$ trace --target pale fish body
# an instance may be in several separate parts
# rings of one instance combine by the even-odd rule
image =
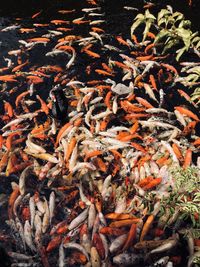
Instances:
[[[104,201],[108,202],[110,198],[113,191],[112,186],[109,186],[104,197]]]
[[[53,57],[59,54],[65,54],[65,52],[57,49],[54,50],[46,53],[45,56],[46,56],[49,57],[47,56]]]
[[[102,138],[102,142],[107,143],[105,144],[118,145],[124,147],[130,146],[129,145],[129,143],[127,142],[123,142],[116,139],[110,138]]]
[[[27,113],[17,116],[17,118],[27,119],[31,119],[38,115],[38,112],[35,112],[31,113]]]
[[[105,253],[105,259],[107,259],[109,252],[109,247],[108,242],[106,236],[100,233],[99,234],[99,235],[102,241],[104,247]]]
[[[60,144],[61,139],[65,137],[66,136],[68,136],[70,132],[73,128],[73,125],[70,125],[62,134],[60,137],[59,142]]]
[[[77,127],[75,126],[68,132],[67,136],[67,140],[70,142],[71,139],[75,136],[77,129]]]
[[[36,204],[37,208],[40,213],[43,214],[45,213],[45,205],[43,201],[39,200],[36,202]]]
[[[92,238],[91,238],[93,241],[93,237],[95,233],[96,233],[99,228],[100,223],[99,214],[96,215],[96,216],[92,230]]]
[[[92,113],[95,108],[94,104],[93,106],[91,106],[85,116],[85,123],[90,127],[91,126],[90,123],[90,119],[92,115]]]
[[[134,179],[135,183],[138,183],[140,179],[140,177],[138,167],[135,167],[134,170],[134,177],[135,181]]]
[[[11,251],[7,253],[9,254],[8,255],[12,258],[16,260],[23,261],[28,261],[30,262],[34,260],[34,256],[30,256],[23,254]]]
[[[53,192],[51,192],[49,199],[49,210],[50,224],[51,222],[51,221],[54,215],[55,203],[55,193]]]
[[[150,168],[151,174],[152,174],[156,177],[157,176],[159,172],[159,168],[155,161],[151,160],[150,163]]]
[[[108,188],[110,185],[112,178],[111,174],[110,176],[109,174],[105,179],[103,183],[103,185],[101,193],[103,199],[104,199]]]
[[[160,168],[159,172],[158,177],[162,177],[162,184],[168,183],[172,182],[171,181],[170,177],[171,178],[170,174],[168,170],[168,166],[166,165],[164,165]]]
[[[29,203],[29,207],[31,219],[31,227],[33,228],[36,211],[35,208],[35,203],[34,196],[32,196],[31,198],[30,196]]]
[[[117,213],[123,213],[126,209],[126,197],[122,196],[117,200],[115,210],[114,212]]]
[[[90,12],[96,11],[100,11],[102,9],[99,7],[95,7],[93,8],[83,8],[82,11],[87,13]]]
[[[114,114],[116,114],[118,110],[117,96],[115,96],[113,100],[112,110]]]
[[[151,250],[150,252],[151,256],[153,254],[161,253],[167,251],[171,249],[177,245],[177,239],[170,239],[169,241],[160,246],[155,249]]]
[[[164,113],[172,115],[173,113],[166,110],[167,109],[159,108],[147,108],[149,109],[145,110],[145,112],[153,114],[156,113]]]
[[[59,247],[59,256],[58,263],[58,267],[65,267],[65,262],[64,261],[65,257],[64,246],[63,248],[63,243],[61,243],[61,245]]]
[[[94,13],[89,13],[88,16],[104,16],[106,14],[104,13],[96,13],[92,12]]]
[[[144,127],[148,127],[152,128],[159,127],[166,129],[177,129],[180,134],[181,130],[176,127],[168,123],[165,123],[157,121],[139,121],[140,124]]]
[[[154,217],[159,213],[160,209],[161,206],[160,201],[157,201],[154,205],[154,210],[153,208],[152,214]]]
[[[79,192],[81,200],[87,205],[90,206],[91,205],[91,201],[89,201],[89,200],[84,194],[82,185],[80,182],[79,188]],[[90,212],[90,209],[89,210]]]
[[[165,267],[173,267],[174,265],[172,261],[168,261],[168,262]]]
[[[33,243],[32,236],[32,232],[31,227],[28,220],[26,220],[24,226],[24,235],[25,241],[27,245],[32,251],[36,251],[36,249]]]
[[[114,253],[118,251],[122,247],[125,242],[127,238],[127,234],[122,234],[124,235],[121,235],[114,239],[111,244],[109,248],[110,253]]]
[[[63,245],[65,247],[63,248],[72,249],[76,249],[78,250],[85,255],[88,261],[89,261],[89,256],[87,252],[84,247],[77,243],[73,242],[68,242],[70,243],[67,243]]]
[[[111,128],[110,127],[109,131],[112,132],[124,131],[128,131],[129,133],[129,128],[122,126],[116,126]]]
[[[101,262],[100,257],[95,247],[92,247],[91,250],[90,255],[91,253],[91,261],[92,267],[101,267]]]
[[[72,170],[75,166],[77,161],[78,151],[78,145],[77,142],[72,152],[69,162],[69,170],[71,173]]]
[[[144,163],[144,167],[146,175],[146,176],[150,176],[151,174],[150,167],[148,162],[146,162]]]
[[[70,121],[72,123],[76,120],[83,116],[84,113],[83,112],[79,112],[71,118]]]
[[[185,127],[186,127],[186,122],[183,115],[177,110],[174,110],[174,113],[178,121]]]
[[[39,174],[39,180],[42,180],[46,178],[48,172],[52,166],[52,163],[50,162],[48,162],[43,166],[42,167]]]
[[[17,216],[15,219],[16,223],[16,227],[18,231],[22,241],[24,249],[26,248],[26,241],[24,231],[23,226],[19,219],[18,218]]]
[[[161,144],[167,149],[172,157],[173,161],[177,163],[178,165],[179,163],[179,161],[172,148],[170,144],[165,141],[161,140]]]
[[[43,218],[42,225],[42,232],[45,233],[49,225],[50,219],[49,207],[46,198],[44,203],[45,211]]]
[[[44,160],[48,161],[52,163],[56,163],[55,164],[59,162],[59,160],[54,156],[48,153],[44,153],[36,154],[31,152],[31,150],[29,150],[25,149],[24,151],[28,154],[34,157]]]
[[[103,46],[109,50],[118,52],[122,52],[123,51],[118,48],[114,46],[106,44],[106,45]],[[109,66],[110,66],[112,62],[110,59],[109,62],[110,60]]]
[[[79,127],[79,130],[83,132],[84,132],[85,135],[92,138],[93,136],[89,130],[85,127]],[[92,141],[86,140],[85,139],[82,143],[85,141],[87,145],[87,141],[90,142],[92,142],[92,147],[94,143],[97,143]]]
[[[100,41],[101,45],[103,45],[103,42],[101,37],[98,33],[94,32],[89,32],[90,35],[96,39]]]
[[[72,221],[69,225],[68,228],[69,231],[75,228],[79,225],[84,221],[85,221],[88,215],[88,210],[89,212],[88,208],[86,209],[73,220]]]
[[[100,122],[98,121],[96,121],[95,132],[97,135],[99,133],[100,129]]]
[[[67,69],[69,69],[73,64],[75,60],[76,56],[75,50],[74,52],[73,50],[72,56],[68,62],[66,66]]]
[[[155,94],[154,94],[152,89],[149,84],[145,83],[143,83],[143,85],[147,94],[149,95],[149,97],[158,103],[158,101],[155,96]]]
[[[88,234],[84,233],[82,237],[81,244],[85,249],[88,254],[90,254],[91,248],[91,242],[90,238]]]
[[[141,166],[139,170],[140,180],[144,179],[146,176],[145,170],[144,166]]]
[[[34,222],[35,234],[35,240],[36,244],[40,244],[41,237],[42,231],[42,223],[41,218],[38,213],[39,212],[37,212],[34,218]]]
[[[23,198],[22,194],[21,196],[20,194],[15,201],[14,204],[13,208],[13,212],[16,217],[18,217],[17,214],[17,209]]]
[[[68,234],[66,236],[70,238],[71,239],[72,239],[77,236],[80,232],[80,227],[76,227],[78,228],[75,228],[68,232]]]
[[[105,22],[105,20],[94,20],[89,23],[91,25],[97,25],[101,24]]]
[[[73,173],[77,171],[86,168],[84,169],[96,170],[96,168],[92,163],[84,162],[78,162],[74,168],[73,168],[71,172]]]
[[[126,74],[123,76],[122,81],[130,80],[132,78],[132,74],[131,70],[127,70]]]
[[[139,196],[140,196],[144,197],[146,193],[145,190],[144,190],[139,186],[136,184],[134,184],[134,186]]]
[[[25,194],[25,189],[26,191],[25,186],[25,181],[27,177],[30,173],[33,168],[32,166],[29,166],[25,168],[22,172],[19,179],[19,186],[20,194],[23,195]]]
[[[106,221],[102,212],[99,212],[99,218],[100,222],[103,226],[107,226],[107,225]]]
[[[113,258],[113,262],[119,266],[121,265],[122,266],[133,266],[137,265],[141,262],[142,258],[142,255],[135,254],[131,253],[123,253],[118,255],[114,257]]]
[[[160,258],[160,259],[155,262],[154,262],[153,266],[156,266],[154,267],[158,266],[163,267],[161,266],[165,267],[169,260],[169,256],[167,256]]]
[[[95,220],[96,216],[96,212],[95,205],[93,204],[91,204],[89,209],[88,220],[88,230],[91,230],[93,227]]]
[[[99,135],[107,137],[115,138],[116,137],[116,133],[115,133],[108,131],[102,131],[104,132],[99,132]]]
[[[112,113],[108,108],[107,110],[96,115],[91,116],[92,119],[97,120],[101,119],[105,117],[106,117]]]
[[[64,156],[64,160],[66,160],[66,157],[68,149],[69,144],[66,140],[66,139],[63,138],[62,137],[61,142],[63,148]]]

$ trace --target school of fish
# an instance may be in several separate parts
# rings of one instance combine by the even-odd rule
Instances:
[[[174,59],[169,55],[157,55],[157,48],[153,43],[155,36],[153,32],[148,32],[146,42],[141,42],[141,36],[130,35],[130,28],[125,35],[111,35],[106,32],[107,28],[104,11],[94,0],[87,0],[83,9],[79,10],[80,17],[76,16],[77,9],[59,9],[56,18],[44,23],[40,18],[42,11],[35,14],[27,21],[16,17],[16,24],[2,28],[0,33],[16,32],[19,38],[18,45],[1,57],[0,76],[0,90],[1,100],[0,163],[1,181],[9,184],[5,192],[1,188],[0,205],[6,210],[4,226],[0,228],[0,241],[6,249],[11,261],[11,266],[33,267],[68,266],[103,267],[120,266],[185,266],[192,267],[194,257],[200,257],[200,240],[192,237],[183,242],[183,236],[192,226],[192,222],[185,223],[178,220],[181,211],[177,210],[171,218],[167,211],[161,216],[162,200],[168,198],[175,187],[175,179],[169,168],[182,168],[197,167],[198,171],[197,189],[192,193],[199,192],[200,178],[200,119],[198,107],[191,101],[188,89],[178,83],[183,68],[187,69],[193,64],[200,65],[198,58],[195,62],[182,62],[174,66]],[[133,19],[137,11],[134,7],[123,7]],[[196,212],[196,221],[200,220],[200,214]],[[41,62],[37,61],[38,54]]]

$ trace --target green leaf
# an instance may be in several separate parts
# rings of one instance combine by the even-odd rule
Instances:
[[[167,23],[168,24],[170,23],[173,24],[175,23],[175,20],[171,15],[169,18],[168,16]]]
[[[134,20],[140,19],[138,20],[142,20],[146,17],[142,14],[140,12],[135,18]]]
[[[167,24],[167,19],[164,17],[162,18],[158,21],[158,26],[159,26],[164,23]]]
[[[190,35],[191,37],[191,31],[189,30],[187,30],[183,28],[178,28],[176,31],[178,35],[182,40],[184,43],[187,50],[188,50],[191,44],[191,40]]]
[[[144,20],[141,20],[139,19],[133,23],[131,27],[131,36],[135,30],[140,24],[144,23]]]
[[[191,68],[186,72],[189,73],[194,73],[199,75],[199,79],[200,77],[200,66],[196,66],[192,68]]]
[[[200,40],[195,47],[196,47],[197,50],[200,46]]]
[[[154,41],[154,43],[157,43],[161,41],[162,39],[167,37],[171,35],[171,33],[167,30],[164,29],[160,31],[156,36],[156,37]]]
[[[200,41],[200,37],[198,36],[194,37],[192,40],[192,44],[194,44]]]
[[[191,35],[191,31],[183,28],[179,28],[175,30],[177,31],[176,32],[180,37],[185,38],[189,38]]]
[[[166,15],[170,15],[171,13],[170,14],[169,10],[165,9],[161,9],[161,10],[158,14],[157,21],[159,22],[161,18],[165,17]]]
[[[176,51],[178,52],[176,58],[176,59],[178,62],[180,58],[187,49],[185,48],[187,47],[184,47]]]
[[[181,20],[185,17],[184,16],[183,14],[179,12],[175,12],[175,14],[174,12],[172,16],[177,20],[175,21]]]
[[[200,33],[196,32],[192,34],[191,33],[191,38],[197,37],[196,36]],[[199,36],[199,38],[200,38],[200,37]]]
[[[146,24],[143,34],[143,40],[141,41],[145,41],[147,34],[149,31],[152,24],[149,20]]]
[[[191,26],[191,21],[187,20],[182,20],[179,25],[179,28],[190,28]]]
[[[145,18],[147,19],[151,19],[156,20],[155,16],[154,16],[150,13],[148,9],[145,11]]]
[[[185,81],[191,82],[195,82],[199,79],[199,75],[195,74],[189,74],[185,79],[187,80]]]
[[[179,40],[175,39],[171,39],[171,41],[170,39],[164,47],[162,54],[163,54],[173,47],[174,46],[179,43]]]

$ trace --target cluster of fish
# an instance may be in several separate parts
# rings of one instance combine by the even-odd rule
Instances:
[[[163,199],[168,199],[176,186],[176,182],[170,168],[180,167],[184,169],[193,166],[197,166],[199,175],[200,161],[199,112],[183,85],[179,86],[177,79],[179,72],[171,63],[174,59],[167,55],[159,55],[153,43],[155,35],[149,31],[146,42],[140,42],[140,36],[133,36],[128,39],[106,33],[106,21],[104,13],[94,0],[87,0],[83,9],[78,10],[59,9],[57,18],[45,23],[40,21],[41,11],[32,16],[32,22],[17,18],[15,25],[4,27],[1,32],[16,32],[19,37],[19,45],[1,58],[0,79],[1,84],[0,93],[4,103],[1,109],[0,162],[1,180],[7,184],[7,189],[1,188],[1,209],[7,210],[0,234],[0,240],[6,249],[13,266],[60,266],[90,266],[94,267],[107,266],[182,266],[187,263],[188,267],[192,266],[194,257],[200,257],[199,242],[191,236],[187,239],[188,247],[183,241],[183,236],[188,230],[185,223],[176,225],[181,210],[177,210],[173,216],[160,215]],[[131,7],[124,7],[130,16],[135,9]],[[182,62],[183,67],[191,63]],[[78,12],[82,17],[76,18]],[[199,220],[198,212],[195,220]],[[192,222],[187,223],[191,228]]]

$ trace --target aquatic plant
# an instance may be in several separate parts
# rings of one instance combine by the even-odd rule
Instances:
[[[154,42],[155,45],[161,47],[161,53],[164,54],[173,48],[178,48],[177,50],[175,49],[176,53],[176,60],[179,61],[182,55],[191,49],[196,53],[200,53],[198,52],[200,45],[200,36],[198,36],[198,32],[192,32],[191,27],[191,23],[189,20],[185,20],[183,14],[179,12],[173,12],[172,7],[167,5],[167,8],[160,11],[157,16],[157,21],[155,16],[150,13],[149,10],[145,10],[145,15],[141,14],[137,15],[134,22],[131,27],[131,36],[136,29],[136,28],[145,23],[145,29],[143,33],[143,42],[146,39],[148,31],[153,27],[156,35]]]
[[[190,89],[192,91],[193,89],[193,92],[191,94],[191,102],[193,102],[197,107],[200,103],[200,86],[199,88],[200,80],[200,63],[194,63],[187,65],[181,69],[181,73],[183,73],[183,76],[178,77],[175,82],[179,82]]]
[[[197,87],[194,91],[191,96],[191,100],[195,102],[196,100],[196,105],[200,105],[200,87]]]
[[[169,168],[174,180],[174,188],[176,191],[177,192],[184,192],[190,193],[194,191],[199,186],[200,180],[198,173],[198,168],[196,167],[189,167],[185,169],[181,167]]]
[[[174,168],[170,168],[170,171],[173,177],[174,182],[174,186],[172,191],[169,190],[169,196],[165,197],[161,200],[161,207],[159,215],[161,217],[166,213],[166,209],[168,209],[171,218],[176,218],[169,221],[174,225],[180,221],[191,220],[194,232],[195,237],[198,235],[196,230],[200,228],[200,195],[199,186],[200,180],[198,170],[198,168],[194,167],[189,167],[185,169],[181,167],[176,167]]]
[[[144,15],[142,14],[141,13],[136,16],[135,21],[131,27],[131,35],[132,35],[136,28],[142,24],[145,24],[145,28],[143,32],[143,42],[146,39],[147,35],[147,34],[149,31],[154,22],[155,22],[156,18],[156,17],[151,14],[148,9],[146,10]]]

